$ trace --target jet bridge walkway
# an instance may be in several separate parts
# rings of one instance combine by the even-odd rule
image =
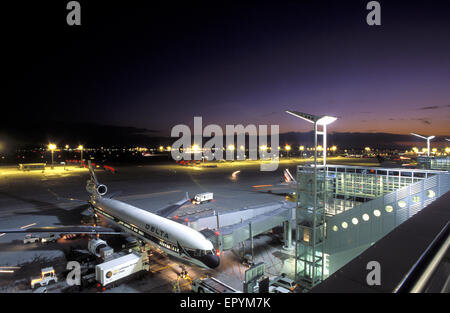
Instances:
[[[269,231],[278,226],[285,224],[290,230],[290,223],[295,217],[295,203],[283,201],[272,202],[250,207],[246,207],[220,214],[217,219],[217,215],[213,215],[205,217],[192,217],[189,226],[198,230],[213,229],[217,229],[217,220],[219,220],[219,240],[222,251],[232,249],[235,245],[244,241],[250,239],[250,229],[249,224],[251,224],[251,232],[253,237],[259,234]],[[208,236],[211,241],[215,242],[213,236]]]

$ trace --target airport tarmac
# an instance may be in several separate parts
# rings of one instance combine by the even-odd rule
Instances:
[[[116,167],[116,174],[100,169],[96,170],[100,182],[108,186],[108,194],[116,194],[115,198],[151,212],[182,199],[187,191],[192,198],[196,193],[214,192],[214,201],[195,206],[196,210],[223,212],[229,210],[281,200],[282,196],[271,193],[263,192],[252,187],[256,185],[277,185],[281,182],[283,168],[288,168],[295,174],[295,165],[312,160],[299,159],[281,160],[277,170],[272,172],[260,172],[260,163],[255,161],[227,162],[217,163],[217,167],[187,167],[176,164],[131,165]],[[16,167],[0,167],[0,228],[12,228],[36,226],[76,225],[80,223],[82,213],[87,207],[85,201],[89,198],[84,186],[89,175],[87,169],[68,166],[65,170],[61,167],[34,172],[19,172]],[[35,244],[28,246],[23,245],[23,234],[0,234],[0,267],[26,266],[34,261],[33,276],[39,274],[39,268],[36,264],[36,257],[46,264],[52,264],[52,259],[62,260],[65,250],[77,242],[61,242],[47,245]],[[131,281],[109,291],[111,292],[171,292],[177,275],[181,271],[178,260],[160,256],[152,258],[152,271],[142,279]],[[194,266],[185,265],[192,278],[199,277],[207,273],[242,291],[242,280],[246,267],[240,263],[241,247],[236,247],[222,254],[221,265],[214,271],[202,270]],[[293,270],[292,265],[287,263],[288,256],[274,236],[262,235],[255,240],[255,253],[257,261],[265,261],[266,271],[271,275],[276,275]],[[328,158],[329,163],[353,165],[378,165],[375,159],[358,159]],[[0,273],[0,291],[26,291],[21,288],[10,289],[15,273]],[[194,208],[193,204],[187,204],[174,213],[179,214]],[[189,291],[189,283],[180,282],[181,291]],[[28,271],[21,271],[24,280]]]

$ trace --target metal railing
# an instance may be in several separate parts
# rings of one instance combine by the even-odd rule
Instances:
[[[450,221],[445,226],[433,240],[402,280],[393,291],[395,293],[403,293],[407,292],[412,293],[417,293],[424,292],[428,286],[439,265],[443,259],[450,245]]]

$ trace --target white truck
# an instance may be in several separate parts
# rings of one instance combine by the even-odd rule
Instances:
[[[23,242],[24,244],[40,242],[40,237],[34,236],[32,234],[28,234],[24,237]]]
[[[44,243],[56,242],[60,237],[58,234],[49,234],[41,237],[32,235],[33,234],[27,234],[24,238],[23,240],[24,244],[33,243],[39,242]]]
[[[203,193],[197,194],[195,195],[192,201],[193,204],[200,204],[205,202],[209,202],[213,200],[213,193],[209,192],[205,192],[207,193]]]
[[[191,284],[192,290],[193,292],[198,293],[239,293],[241,292],[233,288],[218,280],[213,277],[209,277],[205,278],[200,278],[193,280]]]
[[[55,271],[53,267],[49,267],[41,269],[41,276],[39,277],[35,277],[31,279],[31,287],[32,289],[49,285],[50,284],[58,282],[58,279],[55,273]]]
[[[50,234],[46,236],[44,236],[40,238],[42,243],[46,243],[55,242],[61,237],[57,234]]]
[[[96,280],[103,286],[105,286],[126,277],[143,270],[148,270],[148,265],[145,260],[144,254],[141,254],[137,252],[133,252],[124,256],[96,265],[95,271],[96,273]]]

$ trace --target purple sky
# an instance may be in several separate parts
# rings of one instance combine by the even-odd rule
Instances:
[[[64,21],[54,20],[47,3],[39,5],[28,18],[30,25],[20,24],[17,34],[10,36],[15,72],[12,78],[16,113],[22,119],[63,120],[140,127],[158,131],[167,136],[173,126],[181,123],[192,124],[193,116],[202,116],[205,124],[279,124],[281,132],[310,130],[310,126],[283,112],[287,109],[338,116],[339,120],[330,127],[330,131],[349,132],[387,132],[405,134],[412,132],[437,135],[450,135],[450,24],[448,2],[382,1],[382,26],[369,27],[366,23],[365,1],[335,1],[330,3],[314,1],[260,2],[232,2],[228,1],[170,4],[147,4],[147,9],[125,4],[121,7],[81,2],[86,11],[83,27],[75,30],[64,25]],[[44,25],[32,22],[42,5],[46,5]]]

